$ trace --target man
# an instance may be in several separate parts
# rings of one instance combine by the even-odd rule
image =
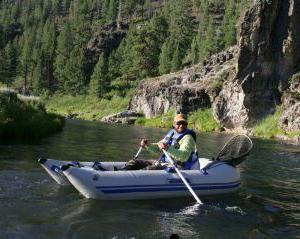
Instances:
[[[156,152],[160,152],[163,148],[173,158],[177,165],[186,170],[195,168],[199,165],[196,144],[196,135],[194,131],[187,128],[187,117],[183,114],[177,114],[174,118],[173,125],[173,129],[169,131],[165,137],[157,143],[148,144],[150,142],[146,139],[142,139],[140,146],[149,151]],[[155,170],[162,169],[166,168],[170,166],[164,154],[162,154],[159,160],[138,160],[140,159],[131,160],[127,163],[124,169],[131,170],[143,169],[144,168],[151,170]]]

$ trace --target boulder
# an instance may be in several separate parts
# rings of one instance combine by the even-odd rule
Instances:
[[[131,124],[135,124],[134,123],[137,118],[138,117],[142,115],[137,113],[138,112],[128,110],[128,111],[121,112],[114,114],[106,116],[101,119],[102,122],[113,123]]]

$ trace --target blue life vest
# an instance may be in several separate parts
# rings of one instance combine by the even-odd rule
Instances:
[[[191,135],[196,143],[196,134],[193,130],[187,129],[183,132],[182,133],[178,133],[173,129],[167,133],[167,134],[164,139],[164,143],[168,145],[168,146],[172,146],[176,148],[179,148],[179,142],[183,137],[187,135]],[[198,153],[195,151],[193,151],[189,157],[183,164],[182,168],[185,170],[189,170],[198,160]],[[164,154],[160,157],[160,161],[165,163],[166,161],[167,163],[166,157]]]

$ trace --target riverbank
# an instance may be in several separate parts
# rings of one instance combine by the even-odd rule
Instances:
[[[269,115],[261,121],[256,124],[253,128],[248,130],[248,134],[254,137],[269,139],[274,139],[286,142],[291,144],[300,145],[300,132],[298,131],[289,132],[284,130],[278,126],[278,122],[281,114],[281,109],[279,106],[276,111],[273,115]],[[190,127],[201,132],[223,132],[226,130],[218,123],[217,123],[213,116],[211,108],[206,109],[201,109],[188,115],[188,122]],[[150,119],[141,118],[136,121],[136,124],[142,125],[150,127],[164,127],[168,128],[172,127],[172,123],[174,112],[169,112],[169,113]],[[239,133],[234,131],[231,133]]]
[[[3,88],[0,91],[0,104],[1,108],[0,115],[0,143],[15,142],[36,142],[42,138],[56,132],[61,130],[63,127],[65,122],[63,117],[56,114],[51,113],[47,113],[44,104],[36,97],[29,97],[18,95],[15,91]]]
[[[95,121],[99,121],[105,116],[116,113],[126,111],[131,96],[121,97],[116,96],[109,100],[107,99],[100,99],[88,96],[65,96],[55,95],[46,101],[47,111],[65,116],[64,117]],[[278,126],[278,122],[281,112],[280,106],[274,114],[267,117],[250,130],[248,132],[251,136],[256,137],[270,139],[277,139],[294,144],[300,144],[299,139],[300,132],[288,132],[282,129]],[[211,108],[206,108],[190,113],[188,118],[190,127],[201,132],[222,132],[226,130],[214,119]],[[150,127],[168,128],[172,127],[172,122],[174,114],[174,110],[167,113],[150,119],[143,117],[138,117],[134,124]]]
[[[73,118],[87,120],[101,120],[104,116],[126,110],[127,107],[130,100],[130,96],[128,95],[125,97],[113,96],[110,100],[106,99],[101,99],[94,97],[86,95],[79,95],[75,96],[67,95],[55,95],[45,99],[47,111],[53,113],[69,118]]]

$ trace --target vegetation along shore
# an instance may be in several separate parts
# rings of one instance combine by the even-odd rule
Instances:
[[[151,126],[167,126],[164,120],[177,110],[190,115],[190,124],[200,131],[222,131],[250,133],[255,136],[273,138],[279,137],[300,144],[300,45],[298,21],[300,5],[300,1],[232,0],[219,1],[215,0],[144,0],[140,1],[126,0],[86,0],[50,1],[26,0],[24,1],[1,1],[0,6],[0,82],[24,95],[35,95],[45,100],[47,111],[73,118],[100,120],[105,116],[125,111],[137,112],[137,117],[130,113],[130,120],[121,120],[117,122],[127,122]],[[43,126],[35,123],[37,132]]]
[[[19,95],[15,92],[11,90],[2,88],[0,91],[0,104],[1,108],[0,113],[0,143],[17,142],[38,142],[41,138],[58,131],[62,129],[64,124],[64,118],[55,114],[47,113],[46,112],[44,105],[38,98],[34,97],[28,97]]]

